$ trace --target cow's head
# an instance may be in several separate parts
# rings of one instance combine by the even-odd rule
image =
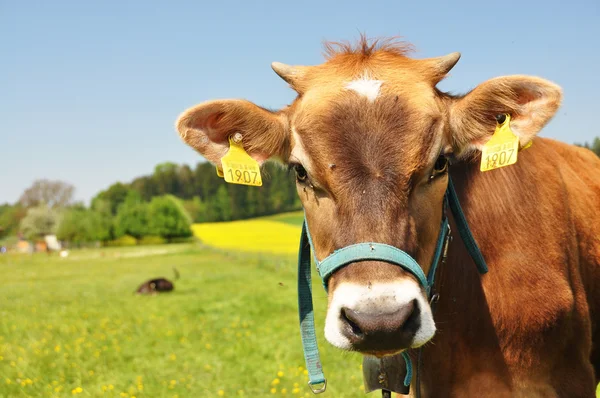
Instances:
[[[289,66],[275,62],[272,67],[299,95],[291,105],[274,113],[243,100],[220,100],[206,102],[186,110],[177,121],[177,129],[184,140],[211,162],[218,164],[228,149],[228,137],[241,132],[244,148],[259,162],[274,159],[294,169],[297,177],[297,188],[305,210],[317,257],[323,259],[335,250],[358,242],[378,242],[395,246],[411,254],[427,272],[433,256],[442,216],[442,203],[447,184],[447,157],[462,161],[477,151],[494,133],[497,114],[511,114],[511,129],[518,135],[521,145],[526,145],[553,115],[559,106],[561,91],[555,84],[536,77],[510,76],[489,80],[460,98],[438,91],[436,85],[459,60],[458,52],[438,58],[416,60],[406,56],[406,46],[388,42],[378,45],[363,39],[356,48],[346,45],[329,45],[326,63],[315,66]],[[400,267],[385,262],[366,261],[352,263],[334,273],[329,281],[329,303],[325,331],[328,341],[338,347],[382,356],[424,344],[434,335],[436,328],[425,293],[415,278]]]

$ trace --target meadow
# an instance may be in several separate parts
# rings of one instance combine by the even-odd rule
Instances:
[[[296,256],[302,213],[289,213],[260,219],[227,223],[194,225],[194,231],[203,243],[71,251],[68,258],[44,255],[0,255],[0,273],[3,277],[0,292],[0,397],[268,397],[279,396],[306,397],[314,395],[308,389],[298,325],[296,297]],[[326,397],[363,397],[361,355],[339,351],[325,342],[322,332],[327,299],[319,281],[315,277],[313,284],[317,330],[323,364],[328,383]],[[133,293],[143,281],[160,276],[172,278],[175,266],[181,275],[174,292],[155,296],[138,296]]]
[[[308,390],[298,326],[296,295],[296,253],[302,214],[296,213],[243,222],[227,226],[238,233],[235,246],[231,246],[232,235],[225,236],[226,230],[206,235],[205,243],[71,251],[67,258],[44,254],[0,256],[0,273],[3,277],[0,292],[0,397],[222,397],[313,396]],[[342,352],[326,344],[322,335],[326,298],[319,281],[314,279],[317,329],[328,386],[327,397],[363,396],[359,355]],[[173,293],[154,296],[141,296],[132,294],[143,281],[158,276],[173,277],[172,266],[182,274]],[[253,241],[263,243],[264,253],[255,253]],[[269,251],[268,241],[275,237],[278,243]],[[194,229],[202,237],[202,227]]]

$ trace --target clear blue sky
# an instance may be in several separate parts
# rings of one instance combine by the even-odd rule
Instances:
[[[272,61],[310,65],[321,62],[321,40],[354,40],[362,31],[371,36],[400,35],[417,46],[416,57],[432,57],[460,50],[462,58],[441,88],[454,92],[465,92],[488,78],[510,74],[533,74],[553,80],[564,88],[564,104],[557,116],[541,134],[568,142],[588,141],[600,133],[598,128],[600,75],[600,1],[576,1],[433,2],[420,1],[238,1],[162,1],[0,1],[0,202],[15,202],[23,190],[38,178],[62,179],[75,185],[77,198],[86,201],[116,181],[126,181],[151,172],[157,163],[168,161],[194,164],[202,158],[181,142],[173,127],[179,112],[203,100],[219,98],[245,98],[267,107],[281,107],[293,99],[293,92],[269,69]]]

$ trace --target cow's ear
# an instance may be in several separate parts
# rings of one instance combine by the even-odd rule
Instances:
[[[476,150],[480,150],[491,137],[495,130],[497,115],[510,114],[510,126],[514,134],[518,136],[521,147],[527,145],[533,138],[555,114],[560,105],[562,94],[560,87],[549,81],[536,77],[517,75],[495,78],[483,83],[462,98],[453,99],[450,105],[450,126],[452,137],[451,145],[458,158]]]
[[[242,134],[242,143],[248,154],[261,164],[269,158],[277,158],[286,159],[289,151],[289,134],[287,133],[286,120],[283,115],[266,110],[248,101],[242,100],[217,100],[202,103],[183,112],[176,122],[176,128],[183,140],[213,164],[220,164],[221,159],[227,152],[229,148],[229,137],[237,133]]]

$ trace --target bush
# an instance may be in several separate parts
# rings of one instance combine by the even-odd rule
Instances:
[[[191,226],[191,218],[179,200],[171,195],[166,195],[153,198],[148,207],[149,219],[149,231],[162,237],[169,240],[175,238],[188,237],[192,235]]]
[[[168,241],[160,236],[143,236],[138,242],[139,245],[155,245],[164,244]]]
[[[105,242],[106,246],[133,246],[137,245],[137,241],[135,237],[128,235],[124,235],[114,240]]]

